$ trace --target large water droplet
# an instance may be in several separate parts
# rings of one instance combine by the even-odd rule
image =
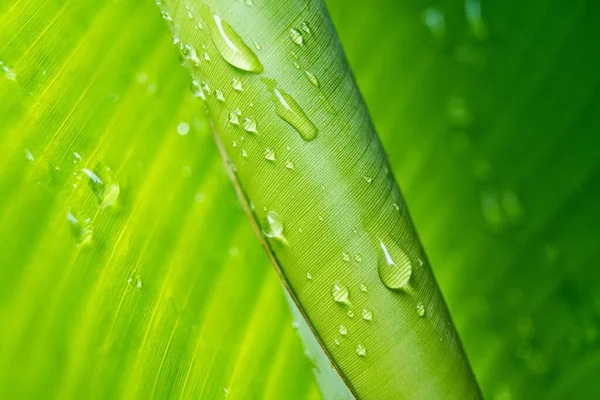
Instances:
[[[303,37],[301,33],[297,29],[293,28],[291,28],[289,32],[290,37],[293,42],[298,45],[301,46],[303,45]]]
[[[250,117],[246,117],[244,120],[243,127],[247,132],[253,133],[257,133],[257,124],[255,120]]]
[[[228,120],[229,124],[236,125],[236,126],[239,125],[239,116],[241,115],[241,111],[237,107],[234,111],[230,112],[228,116]]]
[[[190,89],[193,95],[206,101],[206,97],[202,88],[200,84],[195,80],[193,80],[190,86]]]
[[[271,148],[266,148],[264,154],[265,159],[269,160],[270,161],[275,161],[275,159],[276,159],[274,150]]]
[[[244,42],[238,33],[224,20],[220,16],[213,14],[209,7],[204,4],[200,10],[201,16],[209,26],[211,38],[221,55],[227,62],[233,66],[249,72],[260,73],[265,69],[256,55]]]
[[[266,216],[262,223],[262,231],[265,236],[271,238],[275,238],[286,242],[283,232],[284,228],[280,217],[277,213],[273,211],[269,211]]]
[[[283,90],[274,86],[273,82],[268,80],[264,80],[273,92],[273,96],[272,99],[275,105],[275,109],[278,116],[291,125],[300,135],[305,141],[310,141],[316,138],[318,131],[317,127],[315,125],[308,117],[292,96]]]
[[[116,177],[112,170],[108,167],[101,164],[98,164],[94,171],[84,168],[82,170],[89,178],[89,185],[97,199],[99,204],[104,208],[116,205],[120,192],[120,187]]]
[[[347,286],[344,284],[339,282],[335,282],[331,289],[331,294],[333,298],[336,302],[349,304],[348,298],[349,296],[349,292]]]
[[[366,349],[362,344],[358,344],[356,347],[356,352],[359,356],[363,357],[366,356]]]
[[[412,273],[412,266],[408,255],[394,242],[389,243],[389,249],[380,239],[380,245],[382,252],[378,258],[378,272],[381,280],[385,286],[391,289],[406,289]]]
[[[92,243],[92,226],[91,219],[85,215],[79,214],[76,211],[70,210],[67,214],[67,219],[69,223],[71,232],[74,238],[76,239],[79,246],[86,246]]]

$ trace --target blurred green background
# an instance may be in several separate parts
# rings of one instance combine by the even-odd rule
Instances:
[[[190,80],[157,7],[150,1],[104,1],[12,0],[0,4],[0,304],[0,398],[169,398],[320,398],[309,357],[305,357],[279,283],[249,225],[224,172],[199,101],[189,91]],[[600,73],[600,3],[594,0],[556,1],[464,1],[327,0],[327,4],[356,77],[485,396],[491,399],[584,399],[600,397],[600,386],[594,380],[600,370],[600,301],[597,242],[600,237]],[[91,171],[113,184],[103,193],[88,183]]]

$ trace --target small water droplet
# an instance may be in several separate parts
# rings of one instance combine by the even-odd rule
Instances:
[[[0,61],[0,66],[4,74],[5,78],[12,81],[16,80],[17,76],[16,73],[15,73],[8,68],[8,66],[4,65],[3,62]]]
[[[359,356],[364,357],[366,356],[366,349],[362,344],[358,344],[356,347],[356,352]]]
[[[265,159],[271,161],[275,161],[275,159],[276,159],[274,150],[271,148],[266,148],[264,154]]]
[[[364,177],[365,181],[370,184],[372,183],[373,179],[371,177],[365,176]]]
[[[30,161],[34,161],[34,157],[30,150],[29,149],[25,149],[25,155],[26,159]]]
[[[340,282],[335,282],[331,289],[331,294],[334,300],[335,301],[341,303],[349,304],[348,297],[349,297],[349,293],[348,289],[346,285]]]
[[[262,231],[265,236],[271,238],[275,238],[280,240],[284,242],[287,242],[283,234],[284,228],[281,219],[277,213],[273,211],[269,211],[266,215],[265,219],[262,222]]]
[[[249,72],[260,73],[265,69],[256,55],[244,42],[238,33],[224,20],[219,16],[213,13],[207,5],[203,4],[200,9],[200,13],[205,22],[210,24],[210,30],[211,38],[224,60],[233,66]]]
[[[418,303],[416,307],[417,312],[418,316],[423,317],[425,316],[425,308],[423,304],[422,303]]]
[[[243,127],[247,132],[253,133],[257,133],[257,124],[255,120],[250,117],[246,117],[244,120]]]
[[[294,165],[291,161],[287,160],[286,163],[286,168],[289,169],[294,169]]]
[[[274,82],[268,80],[264,80],[273,92],[273,101],[277,115],[292,126],[300,135],[305,141],[310,141],[316,138],[318,130],[314,123],[312,122],[291,95],[281,89],[274,86]]]
[[[305,21],[304,20],[301,24],[301,30],[307,34],[311,34],[311,31],[309,26],[307,22]]]
[[[197,56],[197,52],[195,48],[190,44],[186,44],[182,49],[182,53],[184,57],[192,62],[195,67],[199,66],[200,62],[199,58]]]
[[[188,18],[191,20],[195,19],[194,18],[194,17],[190,10],[188,10],[187,13]]]
[[[361,254],[357,253],[354,258],[356,258],[354,259],[358,262],[361,262],[362,261],[362,257]]]
[[[307,280],[311,280],[312,278],[312,274],[311,276],[310,272],[307,272],[306,274],[306,278]]]
[[[481,9],[481,5],[479,0],[465,0],[465,15],[471,29],[472,34],[477,38],[481,40],[485,40],[488,35],[488,31],[485,22],[482,17]]]
[[[292,323],[292,328],[296,330],[299,328],[299,323],[295,321],[293,322]]]
[[[205,61],[210,61],[211,59],[209,54],[207,53],[209,52],[203,52],[203,57]]]
[[[349,318],[353,318],[354,316],[354,311],[350,309],[349,311],[348,309],[347,315]]]
[[[261,49],[262,51],[262,47],[261,46],[256,39],[253,39],[253,43],[255,48],[260,51]]]
[[[234,90],[241,92],[244,91],[243,85],[241,81],[242,80],[236,79],[238,78],[233,78],[232,82],[232,86]]]
[[[442,38],[445,34],[445,18],[443,13],[439,10],[433,7],[429,7],[423,11],[422,15],[422,19],[423,23],[427,26],[434,36],[438,38]]]
[[[323,221],[323,217],[320,215],[318,215],[317,218],[319,221]]]
[[[166,20],[167,21],[172,21],[172,19],[170,15],[167,11],[162,11],[161,14],[162,18]]]
[[[355,228],[353,229],[352,230],[353,235],[354,234],[358,234],[358,230]]]
[[[378,262],[378,272],[381,280],[385,286],[391,289],[406,289],[410,278],[412,274],[412,266],[408,255],[393,241],[389,243],[389,248],[380,240],[381,251]]]
[[[202,89],[208,94],[210,95],[211,91],[211,89],[208,83],[209,82],[203,81],[202,80],[201,85]]]
[[[251,7],[252,7],[254,3],[253,4],[253,0],[245,0],[245,2],[244,2],[246,6]]]
[[[143,284],[140,276],[138,272],[134,271],[127,281],[133,288],[139,291],[141,291]]]
[[[227,397],[228,397],[229,393],[229,390],[227,388],[223,387],[224,396]]]
[[[362,318],[367,321],[371,321],[373,317],[373,314],[371,310],[367,308],[364,308],[362,311]]]
[[[193,80],[191,84],[190,89],[192,93],[195,97],[200,98],[206,101],[206,97],[202,88],[200,84],[195,80]]]
[[[340,343],[339,339],[335,338],[337,339],[334,339],[334,343],[335,345],[339,345]]]
[[[241,111],[238,108],[228,114],[228,120],[229,124],[236,125],[236,126],[239,125],[239,116],[241,115]]]
[[[344,336],[347,335],[347,330],[346,326],[342,325],[340,325],[339,329],[339,333]]]
[[[296,69],[300,69],[301,68],[298,62],[294,61],[293,60],[293,65]]]
[[[178,124],[177,129],[178,134],[183,136],[188,134],[190,129],[189,124],[186,122],[180,122],[182,123]]]
[[[218,89],[217,88],[214,92],[214,94],[217,100],[221,102],[224,102],[225,100],[223,93]]]
[[[396,211],[400,211],[400,208],[398,204],[397,203],[393,203],[392,205]]]
[[[71,232],[73,236],[77,241],[78,246],[86,246],[91,244],[93,231],[92,230],[92,224],[91,219],[83,214],[78,214],[75,210],[70,210],[67,214],[67,219],[69,223]]]
[[[246,151],[247,150],[242,149],[242,153],[241,151],[242,157],[248,157],[248,155]]]
[[[348,253],[344,252],[342,254],[342,259],[347,262],[351,261],[350,260],[350,255]]]
[[[423,266],[424,263],[422,259],[420,257],[419,259],[418,257],[417,262],[419,265],[419,266]]]
[[[303,37],[301,33],[296,29],[295,28],[291,28],[289,32],[290,37],[293,42],[298,45],[301,46],[303,45]]]
[[[100,164],[98,164],[94,171],[84,168],[81,170],[90,178],[88,183],[102,208],[111,207],[116,205],[120,192],[120,187],[114,172],[107,166]]]
[[[313,86],[317,87],[321,86],[320,85],[319,81],[315,75],[310,72],[311,71],[306,70],[305,73],[306,76]]]
[[[367,291],[368,293],[368,289],[366,285],[367,284],[362,283],[360,285],[360,289],[361,291],[366,293]]]

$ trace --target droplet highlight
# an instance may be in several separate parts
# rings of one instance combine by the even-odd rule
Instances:
[[[389,242],[389,248],[380,240],[381,251],[378,261],[378,270],[379,276],[384,285],[391,289],[407,289],[410,278],[412,274],[412,266],[408,255],[394,242]]]

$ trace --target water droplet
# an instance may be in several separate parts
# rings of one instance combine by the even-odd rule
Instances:
[[[425,315],[425,308],[423,304],[422,303],[418,303],[416,307],[417,313],[420,317],[424,317]]]
[[[70,210],[67,214],[67,219],[69,223],[71,232],[73,236],[77,241],[78,246],[86,246],[92,243],[92,235],[93,233],[91,219],[83,214],[78,214],[75,210]]]
[[[310,280],[312,279],[312,275],[309,273],[311,272],[307,272],[306,275],[306,279]]]
[[[190,89],[192,93],[195,97],[200,98],[206,101],[206,97],[202,88],[200,84],[195,80],[193,80],[191,84]]]
[[[236,79],[238,78],[233,78],[232,82],[232,86],[234,90],[241,92],[244,91],[243,85],[241,81],[242,80]]]
[[[366,349],[362,344],[358,344],[356,347],[356,352],[359,356],[364,357],[366,356]]]
[[[423,266],[424,263],[422,259],[420,257],[419,259],[418,257],[417,262],[419,265],[419,266]]]
[[[319,81],[315,75],[310,72],[311,71],[306,70],[305,73],[306,76],[311,83],[312,84],[316,87],[319,87],[320,85]]]
[[[332,286],[331,290],[331,294],[333,298],[336,302],[342,303],[349,304],[348,298],[349,294],[347,286],[342,283],[338,282],[337,282]]]
[[[367,321],[371,321],[373,317],[372,311],[370,309],[366,308],[365,307],[362,311],[362,318]]]
[[[190,128],[188,123],[186,122],[181,122],[177,127],[177,131],[179,135],[187,135],[189,132]]]
[[[360,289],[361,291],[366,293],[367,291],[368,293],[368,289],[366,285],[367,284],[362,283],[360,285]]]
[[[166,20],[167,21],[172,21],[172,19],[170,15],[167,11],[162,11],[161,14],[162,18]]]
[[[210,95],[211,91],[210,87],[208,83],[209,82],[203,81],[202,80],[201,85],[202,89],[208,94]]]
[[[293,65],[296,69],[300,69],[300,66],[298,62],[294,61],[293,60]]]
[[[209,53],[205,51],[204,53],[203,51],[203,57],[205,60],[206,61],[210,61],[211,59],[209,54],[207,54]]]
[[[308,117],[292,96],[281,89],[274,87],[273,81],[264,80],[273,92],[274,95],[272,99],[275,105],[275,109],[278,116],[291,125],[300,135],[305,141],[310,141],[316,138],[318,131],[317,127],[315,125]]]
[[[337,339],[334,339],[334,343],[335,345],[339,345],[340,343],[339,339],[335,338]]]
[[[361,262],[362,261],[362,257],[361,254],[357,253],[354,258],[356,258],[354,259],[358,262]]]
[[[197,52],[195,48],[190,44],[186,44],[182,49],[182,53],[184,57],[192,62],[195,67],[199,66],[200,62],[199,58],[197,56]]]
[[[488,33],[487,27],[482,17],[481,9],[481,5],[479,0],[465,0],[465,15],[471,29],[472,34],[477,38],[484,41],[487,37]]]
[[[190,10],[188,10],[187,13],[188,18],[191,20],[195,19],[194,18],[194,17]]]
[[[247,132],[253,133],[257,133],[257,124],[255,120],[250,117],[246,117],[244,120],[243,127]]]
[[[384,243],[380,239],[380,245],[382,252],[379,257],[378,264],[378,271],[380,278],[385,286],[391,289],[406,289],[407,286],[412,273],[412,266],[408,255],[394,242],[390,242],[390,248],[388,249]]]
[[[269,160],[270,161],[275,161],[275,159],[276,159],[274,150],[271,148],[266,148],[264,154],[265,159]]]
[[[200,9],[201,16],[210,26],[211,39],[217,48],[223,59],[233,66],[249,72],[260,73],[265,69],[256,55],[244,42],[238,33],[224,20],[219,16],[213,13],[205,3]]]
[[[354,317],[354,313],[353,310],[349,309],[351,310],[348,310],[347,315],[349,318],[353,318]]]
[[[320,215],[318,215],[317,218],[319,221],[323,221],[323,217]]]
[[[373,179],[371,177],[365,176],[364,177],[365,181],[370,184],[372,183]]]
[[[293,322],[292,323],[292,328],[296,330],[299,328],[299,323],[295,321]]]
[[[16,80],[17,76],[14,72],[9,69],[8,66],[4,65],[0,60],[0,67],[2,68],[5,78],[6,78],[13,81]]]
[[[221,102],[224,102],[225,100],[223,93],[218,89],[217,88],[214,92],[214,94],[217,100]]]
[[[281,219],[277,213],[273,211],[269,211],[266,216],[262,223],[262,231],[265,236],[270,238],[274,238],[287,242],[283,234],[284,228]]]
[[[307,34],[311,34],[311,31],[309,26],[307,22],[305,21],[301,23],[301,30]]]
[[[348,253],[344,252],[342,254],[342,259],[347,262],[351,261],[350,260],[350,255]]]
[[[134,271],[127,281],[133,288],[139,291],[141,291],[143,284],[140,276],[138,272]]]
[[[432,7],[430,7],[423,11],[422,17],[423,23],[427,26],[434,36],[441,39],[445,34],[445,18],[443,13],[439,10]]]
[[[247,150],[242,149],[242,157],[248,157],[248,155],[246,151]]]
[[[253,0],[245,0],[245,2],[244,2],[246,6],[251,7],[252,7],[254,3],[253,4]]]
[[[227,388],[223,387],[224,396],[227,397],[228,397],[229,393],[229,390]]]
[[[120,193],[120,187],[113,171],[107,166],[100,164],[98,164],[94,171],[84,168],[81,170],[90,178],[88,183],[102,208],[115,206]]]
[[[25,155],[26,159],[30,161],[34,161],[34,157],[30,150],[29,149],[25,149]]]
[[[396,211],[400,211],[400,208],[398,204],[397,203],[393,203],[392,205]]]
[[[255,40],[257,39],[253,39],[253,43],[255,48],[260,51],[261,49],[262,51],[262,48],[260,44]]]
[[[301,46],[303,45],[303,37],[301,33],[296,29],[295,28],[291,28],[289,32],[290,37],[293,42],[298,45]]]
[[[339,333],[344,336],[347,335],[347,330],[346,326],[342,325],[340,325],[339,329]]]
[[[239,108],[229,113],[228,118],[228,122],[233,125],[239,125],[239,117],[241,114],[241,110],[240,112]]]
[[[294,165],[291,161],[287,160],[286,163],[286,168],[289,169],[294,169]]]

